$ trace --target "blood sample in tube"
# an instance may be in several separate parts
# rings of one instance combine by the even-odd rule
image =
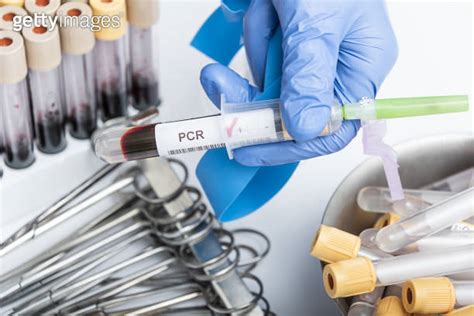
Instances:
[[[143,110],[149,107],[158,105],[160,101],[159,98],[159,91],[157,65],[155,48],[156,34],[156,23],[158,19],[158,0],[137,0],[137,1],[127,1],[127,9],[130,26],[130,44],[131,66],[132,77],[131,100],[134,107],[139,110]]]
[[[20,169],[28,167],[35,161],[33,133],[26,76],[27,76],[27,69],[23,37],[17,33],[10,31],[0,31],[0,68],[2,71],[0,74],[0,99],[1,109],[0,125],[2,129],[4,144],[4,160],[7,166],[16,169]]]
[[[114,118],[127,116],[128,97],[127,96],[127,75],[126,52],[126,30],[128,25],[126,19],[126,6],[124,0],[91,0],[90,4],[93,10],[93,15],[96,16],[120,17],[120,27],[115,27],[103,28],[95,34],[97,41],[94,51],[94,55],[98,104],[104,121]]]
[[[97,127],[97,110],[94,83],[94,65],[92,52],[95,44],[95,37],[91,30],[87,28],[81,28],[79,24],[63,25],[60,30],[63,54],[63,64],[62,66],[64,79],[65,97],[67,109],[67,117],[69,125],[69,131],[72,136],[79,139],[88,139]],[[59,17],[77,17],[79,22],[80,17],[92,17],[92,10],[87,4],[70,2],[65,4],[60,7],[57,13]]]
[[[29,79],[33,105],[33,110],[37,142],[37,146],[40,151],[49,154],[53,154],[61,152],[66,147],[65,126],[65,119],[63,111],[63,100],[61,94],[61,78],[60,74],[61,52],[59,36],[59,32],[57,28],[50,29],[46,26],[34,27],[30,28],[24,28],[23,35],[25,39],[27,56],[29,69]]]

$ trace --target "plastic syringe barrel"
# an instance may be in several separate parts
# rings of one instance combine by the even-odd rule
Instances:
[[[452,192],[420,190],[404,190],[405,199],[404,201],[404,210],[403,214],[397,213],[399,206],[394,203],[391,199],[389,188],[379,187],[365,187],[359,191],[357,198],[357,203],[360,208],[365,211],[379,213],[394,212],[402,216],[408,214],[412,215],[434,204],[436,204],[456,194]]]
[[[323,272],[323,279],[326,290],[330,297],[334,298],[341,297],[346,297],[370,292],[374,290],[376,286],[383,286],[401,283],[407,280],[426,277],[452,274],[469,270],[474,268],[474,245],[469,245],[430,252],[415,253],[388,258],[381,259],[373,262],[368,258],[362,257],[346,260],[326,265]]]
[[[406,246],[412,243],[442,230],[456,223],[464,220],[474,215],[474,209],[473,205],[474,197],[474,188],[470,188],[436,205],[432,206],[417,214],[402,220],[399,222],[381,229],[377,234],[375,242],[378,248],[385,252],[391,253],[401,249]]]
[[[230,103],[226,101],[223,94],[221,97],[221,128],[225,143],[230,157],[232,158],[232,150],[238,148],[246,146],[287,141],[293,140],[286,128],[283,121],[280,110],[280,99],[258,101],[250,103]],[[325,136],[333,133],[341,127],[343,119],[342,114],[342,106],[335,100],[332,105],[330,120],[319,136]]]

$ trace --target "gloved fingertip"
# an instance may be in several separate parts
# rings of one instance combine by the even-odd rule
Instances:
[[[250,85],[248,81],[226,66],[219,64],[209,64],[202,69],[200,77],[200,81],[204,90],[207,95],[216,106],[220,108],[221,95],[225,95],[227,100],[230,102],[247,102],[253,99],[257,93],[256,88]]]
[[[233,156],[234,160],[240,164],[244,166],[251,167],[261,166],[264,164],[263,163],[254,153],[248,152],[247,148],[241,148],[233,151],[234,158]]]
[[[284,114],[284,119],[285,125],[290,135],[298,142],[305,142],[313,139],[321,135],[321,134],[328,123],[331,115],[331,110],[329,106],[315,106],[313,107],[306,107],[298,113],[294,114],[290,114],[288,113]]]

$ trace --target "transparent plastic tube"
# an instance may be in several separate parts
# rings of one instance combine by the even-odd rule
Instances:
[[[341,297],[345,297],[372,292],[376,287],[402,283],[407,280],[428,277],[446,275],[474,269],[474,245],[468,245],[448,249],[430,252],[413,253],[379,260],[372,262],[369,258],[362,257],[341,261],[326,265],[323,272],[323,279],[326,290],[331,298]]]
[[[248,106],[241,106],[234,104],[222,107],[222,115],[211,116],[179,121],[154,124],[129,128],[113,128],[102,132],[95,140],[95,150],[97,155],[108,163],[118,163],[126,161],[162,156],[167,156],[192,152],[226,147],[231,158],[233,149],[246,146],[292,140],[283,125],[279,109],[279,102],[266,101]],[[334,132],[340,125],[341,121],[340,108],[336,103],[334,109],[335,117],[324,130],[323,135]]]
[[[128,104],[127,97],[127,70],[125,50],[126,50],[126,40],[124,35],[121,38],[113,41],[97,40],[94,50],[97,92],[98,104],[102,115],[102,119],[105,121],[118,117],[126,117]]]
[[[394,252],[416,241],[438,232],[456,223],[464,220],[474,215],[473,200],[474,202],[474,188],[470,188],[436,205],[430,207],[421,212],[392,225],[381,229],[377,234],[375,242],[378,248],[385,252]]]
[[[131,95],[132,105],[139,110],[144,110],[152,106],[156,106],[160,103],[159,96],[159,91],[157,67],[157,55],[154,50],[154,27],[145,28],[130,26],[130,46],[131,68]]]
[[[430,184],[421,189],[430,190],[445,191],[458,192],[462,192],[470,187],[474,186],[474,167],[468,169],[458,173],[450,176],[446,178]]]
[[[358,206],[363,210],[369,212],[383,213],[388,212],[394,212],[400,215],[412,215],[430,206],[441,202],[454,195],[453,192],[418,190],[404,190],[405,199],[403,203],[404,212],[398,212],[400,208],[399,202],[395,203],[391,200],[390,192],[388,188],[380,187],[365,187],[359,191],[357,198]]]
[[[372,316],[375,310],[375,306],[377,302],[383,295],[385,289],[382,287],[378,287],[372,292],[355,296],[353,299],[348,312],[348,316]]]
[[[18,83],[12,84],[0,84],[0,88],[1,120],[2,129],[4,134],[4,161],[7,166],[16,169],[20,169],[28,167],[35,161],[34,150],[34,142],[33,129],[31,119],[27,81],[24,79]]]
[[[455,290],[456,298],[456,305],[459,306],[463,306],[470,305],[474,304],[474,282],[472,281],[454,281],[453,284]]]
[[[94,84],[94,74],[93,57],[91,53],[83,55],[74,55],[65,53],[63,56],[63,67],[66,105],[67,107],[67,116],[69,124],[69,131],[72,136],[79,139],[89,139],[97,126],[97,109]]]
[[[439,233],[419,240],[409,245],[397,252],[397,254],[402,254],[414,252],[426,252],[434,251],[438,249],[444,249],[464,245],[474,244],[474,231],[468,231],[462,232],[447,230]]]
[[[446,275],[466,271],[474,268],[474,245],[469,245],[430,252],[422,252],[397,256],[372,262],[376,272],[378,285],[389,285],[401,283],[409,279],[422,278],[422,277]]]
[[[65,149],[67,144],[65,134],[65,116],[63,112],[63,107],[61,93],[61,85],[59,67],[46,71],[38,71],[30,70],[29,76],[31,93],[32,98],[37,144],[38,149],[43,152],[49,154],[53,154],[58,153]]]

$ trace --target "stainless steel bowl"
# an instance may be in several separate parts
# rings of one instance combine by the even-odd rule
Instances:
[[[447,136],[435,136],[416,140],[401,144],[395,147],[398,154],[401,180],[404,188],[418,188],[453,174],[474,166],[474,135],[449,135]],[[382,163],[378,158],[371,158],[361,164],[346,177],[333,194],[326,208],[322,223],[326,225],[332,226],[357,235],[366,228],[370,228],[376,221],[377,215],[362,211],[357,205],[356,198],[358,191],[365,186],[386,186]],[[347,314],[350,301],[346,299],[337,299],[336,302],[342,313]]]

